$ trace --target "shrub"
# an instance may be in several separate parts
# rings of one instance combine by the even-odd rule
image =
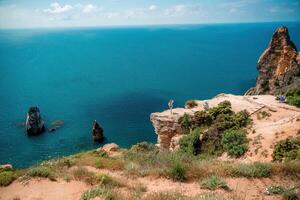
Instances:
[[[197,101],[192,100],[188,100],[187,102],[186,100],[185,107],[189,109],[190,109],[195,107],[199,105],[195,102]]]
[[[239,128],[247,126],[251,121],[250,115],[248,111],[247,110],[244,110],[240,111],[234,114],[232,119],[236,127],[240,127]]]
[[[189,134],[182,137],[179,142],[180,150],[183,152],[187,153],[191,155],[195,155],[199,152],[201,147],[201,143],[199,137],[200,133],[199,129],[196,129]]]
[[[297,194],[296,195],[295,191],[291,190],[288,190],[284,192],[283,195],[283,200],[299,200],[299,198]]]
[[[246,145],[247,140],[245,131],[241,129],[237,130],[231,129],[233,130],[229,130],[225,131],[222,140],[222,144],[224,148],[230,156],[233,156],[238,157],[244,154],[247,150],[247,143]]]
[[[217,190],[215,189],[221,188],[226,190],[230,190],[226,182],[222,179],[216,176],[212,176],[204,180],[199,184],[201,184],[201,188],[212,190]]]
[[[279,194],[283,194],[283,193],[285,190],[285,188],[279,185],[273,185],[271,186],[266,188],[266,192],[268,195]]]
[[[132,152],[136,153],[139,152],[146,152],[158,150],[157,146],[153,145],[155,144],[144,142],[140,142],[142,143],[138,143],[132,146],[129,151]]]
[[[210,108],[208,111],[210,115],[214,118],[216,118],[218,115],[223,114],[231,114],[233,113],[231,109],[231,102],[226,100],[224,101],[219,103],[217,107]]]
[[[206,111],[202,110],[203,111],[199,111],[195,112],[194,117],[194,125],[198,127],[205,125],[207,125],[207,126],[211,124],[213,120],[212,116]]]
[[[231,169],[230,168],[230,173],[235,176],[250,177],[260,178],[261,177],[269,177],[271,174],[272,165],[268,163],[264,163],[256,162],[255,163],[247,164],[239,164],[233,165]]]
[[[181,117],[180,117],[178,121],[181,126],[181,128],[182,128],[184,132],[189,132],[189,131],[192,126],[192,120],[191,116],[186,113]]]
[[[169,173],[169,177],[176,181],[182,181],[186,180],[186,169],[184,165],[179,162],[176,162],[169,170],[168,175]]]
[[[286,97],[299,96],[300,96],[300,87],[296,87],[298,88],[293,88],[288,90],[286,94]]]
[[[104,200],[114,200],[115,198],[111,192],[107,189],[106,188],[96,187],[97,188],[93,188],[84,192],[81,196],[81,200],[88,200],[93,199],[97,197],[99,197]]]
[[[53,181],[55,181],[56,180],[54,172],[49,168],[44,166],[39,166],[35,167],[29,170],[30,171],[26,174],[32,177],[38,177],[47,178]]]
[[[300,136],[299,136],[295,138],[288,138],[284,140],[279,141],[275,146],[272,156],[274,161],[291,160],[300,159]]]
[[[270,113],[266,111],[261,111],[257,113],[257,118],[258,120],[266,118],[271,116],[271,113]]]
[[[0,173],[0,186],[7,186],[14,181],[15,177],[13,172],[11,171],[4,171]]]
[[[299,108],[300,108],[300,96],[294,96],[292,97],[288,97],[287,99],[287,103],[291,105],[293,105]]]
[[[203,137],[201,141],[201,153],[206,153],[210,155],[218,155],[222,153],[223,151],[221,143],[222,133],[219,129],[214,126],[211,126],[203,135]]]
[[[119,182],[115,180],[110,176],[106,174],[98,174],[96,175],[97,179],[97,182],[101,184],[102,185],[110,187],[119,187],[124,185]]]
[[[95,173],[88,171],[86,168],[82,167],[78,167],[72,171],[74,179],[77,180],[86,182],[88,184],[93,185],[99,182],[98,181],[98,180],[95,174]]]
[[[291,89],[286,93],[287,101],[288,104],[293,105],[300,108],[300,87],[296,88]]]
[[[152,193],[148,195],[144,198],[142,199],[147,200],[187,200],[187,197],[186,197],[179,193],[172,193],[164,192],[161,192],[157,193]]]

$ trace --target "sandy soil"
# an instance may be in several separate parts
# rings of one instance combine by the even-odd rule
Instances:
[[[25,184],[16,180],[12,184],[7,187],[0,187],[0,200],[12,200],[16,199],[25,200],[70,200],[80,199],[81,193],[89,188],[85,183],[77,181],[73,181],[67,182],[60,180],[55,182],[45,179],[32,179]]]
[[[32,179],[25,185],[18,181],[16,181],[7,187],[0,188],[0,200],[12,200],[16,198],[23,200],[79,200],[82,192],[92,187],[85,184],[85,183],[77,181],[66,182],[62,180],[55,182],[44,179]],[[195,182],[180,183],[164,178],[141,177],[135,178],[124,175],[123,172],[96,169],[92,167],[87,167],[88,170],[98,173],[104,173],[109,175],[131,187],[141,187],[145,188],[144,196],[148,195],[155,192],[161,192],[180,193],[187,196],[192,197],[203,194],[211,193],[211,191],[205,189],[201,189],[199,183]],[[215,193],[228,198],[233,197],[237,199],[252,200],[261,200],[266,199],[270,200],[281,199],[281,196],[269,196],[265,194],[265,188],[272,184],[279,183],[281,184],[288,183],[288,180],[282,180],[266,178],[260,179],[232,178],[227,178],[226,181],[232,190],[233,191],[227,191],[220,189],[213,192]],[[121,188],[119,192],[125,195],[129,193],[129,190],[125,188]]]

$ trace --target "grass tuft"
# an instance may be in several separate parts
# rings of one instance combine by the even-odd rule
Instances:
[[[204,180],[200,183],[201,187],[202,188],[211,190],[215,190],[221,188],[226,190],[230,190],[230,189],[227,184],[226,181],[221,178],[220,178],[217,176],[212,176]]]

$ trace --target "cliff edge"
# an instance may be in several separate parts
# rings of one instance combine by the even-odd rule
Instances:
[[[285,139],[290,136],[295,136],[300,127],[300,109],[290,105],[282,103],[276,100],[275,96],[269,95],[265,95],[243,96],[227,94],[221,94],[209,100],[197,101],[196,100],[197,106],[193,108],[179,108],[173,109],[172,115],[169,109],[167,111],[152,113],[150,117],[152,123],[158,136],[158,146],[172,150],[179,148],[179,140],[184,136],[184,132],[181,127],[179,119],[186,113],[192,116],[198,111],[204,110],[204,104],[208,104],[210,108],[215,107],[220,103],[224,101],[231,101],[232,110],[235,112],[246,110],[248,111],[253,122],[251,126],[246,128],[248,133],[247,137],[249,141],[249,149],[245,155],[239,159],[250,161],[271,161],[272,159],[271,155],[275,144],[279,141]],[[268,113],[268,116],[263,119],[259,116],[263,113]]]

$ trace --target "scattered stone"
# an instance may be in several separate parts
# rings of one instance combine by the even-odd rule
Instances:
[[[8,169],[12,170],[13,168],[14,167],[10,164],[2,164],[4,165],[0,165],[0,169]]]
[[[27,112],[27,117],[25,125],[26,131],[28,135],[36,135],[41,133],[45,131],[44,121],[42,119],[39,108],[35,106],[31,107],[30,106],[28,113]]]
[[[104,138],[103,132],[103,128],[99,125],[97,121],[95,119],[93,126],[92,134],[93,136],[93,141],[96,142],[102,142]]]
[[[110,144],[105,144],[104,146],[97,149],[98,153],[99,152],[103,151],[108,153],[111,152],[115,152],[120,150],[120,148],[117,144],[113,143],[108,143]]]

